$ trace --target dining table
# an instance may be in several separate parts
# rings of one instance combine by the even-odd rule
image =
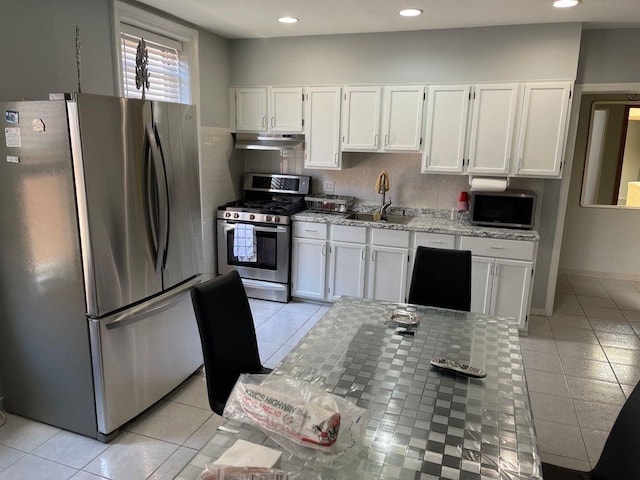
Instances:
[[[320,467],[285,450],[266,432],[254,424],[228,419],[176,478],[180,480],[197,480],[206,465],[216,460],[239,439],[281,450],[280,471],[295,472],[291,479],[444,479],[459,480],[492,479],[542,479],[541,466],[519,340],[518,325],[516,319],[415,305],[342,296],[269,375],[284,375],[319,384],[327,392],[343,398],[366,410],[368,419],[360,448],[347,463],[339,468]],[[486,378],[471,378],[431,366],[432,357],[443,357],[484,370]],[[400,329],[393,316],[402,319],[410,319],[411,325]]]

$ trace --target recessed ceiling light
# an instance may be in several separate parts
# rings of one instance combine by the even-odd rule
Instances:
[[[566,8],[573,7],[581,3],[581,0],[556,0],[553,2],[553,6],[557,8]]]
[[[285,16],[286,17],[279,17],[278,20],[279,22],[284,23],[293,24],[291,23],[296,23],[300,20],[298,18]]]
[[[418,9],[406,9],[399,11],[399,15],[407,17],[419,16],[422,12],[422,10]]]

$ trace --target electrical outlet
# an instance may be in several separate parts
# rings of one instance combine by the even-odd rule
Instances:
[[[334,192],[335,182],[332,180],[325,180],[323,183],[323,189],[324,193],[332,193]]]

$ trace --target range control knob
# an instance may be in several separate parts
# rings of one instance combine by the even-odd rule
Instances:
[[[229,218],[231,217],[231,213],[230,212],[226,212],[224,215],[225,218]]]
[[[265,219],[266,222],[270,222],[272,221],[272,217],[271,215],[267,215]]]
[[[273,220],[274,222],[275,223],[279,223],[280,221],[280,217],[276,216],[276,218],[275,216]]]
[[[239,213],[234,213],[233,216],[234,219],[238,219],[240,217]]]
[[[250,214],[249,218],[250,220],[254,220],[255,219],[255,215],[254,214]]]

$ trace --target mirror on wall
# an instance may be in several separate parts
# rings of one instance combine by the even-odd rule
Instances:
[[[582,206],[614,206],[618,208],[640,208],[640,99],[639,95],[617,95],[618,99],[599,99],[595,96],[583,96],[583,101],[587,100],[591,104],[581,202]]]

